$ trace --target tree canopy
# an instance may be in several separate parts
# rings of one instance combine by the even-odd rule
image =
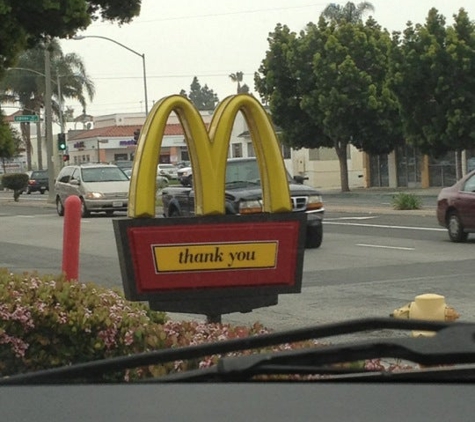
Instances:
[[[348,2],[343,6],[336,3],[331,3],[325,8],[321,14],[323,18],[334,21],[339,23],[344,21],[348,23],[357,23],[362,21],[364,15],[369,12],[374,12],[374,6],[369,2],[365,2],[367,1],[356,4],[352,2]]]
[[[467,13],[462,9],[454,16],[455,24],[447,27],[445,18],[434,8],[429,11],[425,24],[409,25],[402,34],[396,34],[394,38],[391,62],[391,87],[398,98],[406,139],[425,153],[438,156],[450,151],[475,148],[475,24],[469,20]]]
[[[229,76],[232,81],[233,82],[237,84],[237,94],[248,94],[250,90],[248,85],[244,83],[245,84],[242,84],[244,75],[244,73],[240,71],[239,72],[233,73],[229,75]]]
[[[219,101],[217,94],[205,84],[202,87],[196,75],[191,82],[189,94],[187,94],[185,90],[181,90],[180,94],[188,98],[195,105],[198,110],[214,110]]]
[[[371,18],[366,23],[328,22],[321,18],[318,24],[310,24],[298,35],[290,31],[286,26],[278,25],[269,38],[270,47],[255,77],[256,89],[269,104],[274,122],[282,129],[284,142],[295,148],[334,147],[340,163],[341,187],[343,191],[349,191],[347,161],[347,152],[349,143],[361,150],[377,154],[390,152],[401,138],[395,97],[387,87],[388,54],[391,44],[391,37]]]
[[[0,111],[0,160],[4,173],[6,172],[5,165],[6,162],[11,159],[18,155],[19,151],[20,141],[18,134],[15,130],[11,128],[9,124],[5,121],[5,117],[3,111]]]
[[[102,19],[123,24],[129,22],[140,13],[141,0],[9,0],[0,0],[0,77],[4,69],[14,65],[16,58],[20,52],[32,47],[47,37],[65,38],[73,35],[79,30],[85,29],[95,20]]]
[[[19,55],[16,67],[8,69],[5,73],[5,77],[0,81],[0,89],[3,93],[0,102],[19,103],[25,114],[40,114],[40,108],[44,105],[45,83],[44,73],[45,63],[45,46],[43,42],[35,47],[25,51]],[[94,93],[94,85],[86,72],[83,62],[75,53],[63,54],[59,42],[52,40],[48,45],[51,60],[52,76],[53,110],[61,124],[64,116],[62,106],[65,98],[76,99],[85,108],[87,99],[92,100]],[[32,146],[30,140],[30,124],[21,122],[22,135],[27,157],[27,168],[31,170],[31,154]],[[42,152],[38,151],[39,158]]]
[[[342,190],[348,190],[346,150],[349,144],[371,154],[385,154],[404,142],[433,157],[438,157],[450,151],[456,151],[457,177],[461,176],[461,151],[475,149],[475,25],[463,8],[454,16],[454,25],[447,26],[445,18],[434,8],[429,11],[424,24],[407,24],[404,32],[395,32],[391,35],[370,17],[365,22],[342,17],[345,9],[337,8],[339,13],[331,18],[321,16],[318,24],[311,23],[297,35],[284,25],[278,25],[268,38],[269,48],[255,77],[256,88],[264,102],[269,104],[273,119],[282,130],[283,141],[295,148],[334,147],[340,162]]]

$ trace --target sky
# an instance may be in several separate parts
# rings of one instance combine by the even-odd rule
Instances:
[[[206,85],[216,93],[220,100],[236,92],[236,86],[228,75],[243,71],[243,81],[254,91],[253,75],[258,69],[268,49],[268,36],[275,28],[278,23],[287,25],[293,32],[299,32],[310,22],[317,22],[320,14],[329,2],[305,0],[241,0],[237,3],[226,0],[171,0],[142,0],[141,15],[130,24],[122,25],[98,22],[78,34],[87,37],[81,40],[62,40],[61,44],[64,53],[76,53],[82,58],[88,73],[95,85],[96,95],[86,108],[87,114],[97,116],[118,113],[139,113],[145,111],[144,62],[141,55],[145,57],[148,109],[152,109],[153,103],[166,96],[179,93],[183,89],[188,92],[194,76],[197,76],[201,86]],[[471,19],[475,19],[475,1],[468,0],[372,0],[375,12],[371,14],[380,25],[390,31],[404,30],[407,22],[424,23],[430,8],[435,7],[452,25],[454,16],[461,7],[467,11]],[[66,101],[65,106],[74,107],[76,117],[82,112],[80,105],[71,101]],[[95,37],[108,37],[134,51],[130,51],[112,41]],[[347,2],[336,2],[343,5]]]

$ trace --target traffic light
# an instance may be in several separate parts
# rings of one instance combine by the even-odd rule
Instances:
[[[67,147],[66,142],[66,140],[65,133],[59,133],[58,136],[58,150],[63,151],[65,151]]]
[[[135,144],[137,144],[140,136],[140,129],[136,129],[134,132],[134,138]]]

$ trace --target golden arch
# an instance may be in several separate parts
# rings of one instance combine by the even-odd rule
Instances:
[[[147,218],[155,216],[155,182],[160,148],[169,115],[175,111],[183,128],[192,164],[195,195],[195,215],[225,214],[225,175],[227,155],[231,133],[237,113],[241,110],[247,123],[258,161],[263,191],[264,211],[274,213],[291,211],[290,195],[285,168],[277,139],[268,115],[260,103],[251,95],[241,94],[228,97],[221,102],[215,111],[208,130],[195,106],[185,97],[178,95],[166,97],[156,103],[147,117],[141,132],[134,161],[129,196],[128,216],[132,218]]]

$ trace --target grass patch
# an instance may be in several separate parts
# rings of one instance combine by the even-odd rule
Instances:
[[[421,198],[414,194],[408,193],[399,193],[393,196],[392,203],[393,208],[397,210],[416,210],[422,208],[422,202]]]

